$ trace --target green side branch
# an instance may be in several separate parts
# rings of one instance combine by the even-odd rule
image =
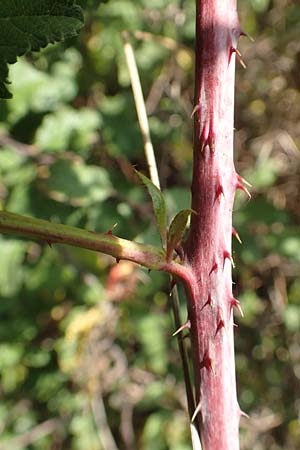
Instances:
[[[141,265],[149,269],[165,271],[185,280],[189,278],[189,272],[188,268],[174,261],[166,262],[166,255],[164,250],[158,247],[137,243],[124,239],[115,236],[110,233],[98,233],[66,225],[54,223],[45,220],[28,217],[4,211],[0,211],[0,233],[25,237],[30,239],[39,240],[52,244],[64,244],[83,248],[113,256],[118,260],[123,259],[128,260]]]

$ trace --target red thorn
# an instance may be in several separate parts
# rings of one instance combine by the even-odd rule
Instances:
[[[230,253],[231,252],[229,252],[225,250],[223,254],[224,261],[223,264],[223,269],[226,261],[226,259],[229,259],[233,268],[235,268],[235,265],[232,257]]]
[[[199,111],[200,111],[200,105],[198,104],[196,105],[195,105],[193,109],[190,117],[193,118],[194,115]]]
[[[203,152],[206,146],[207,144],[208,146],[208,141],[209,133],[207,124],[205,124],[203,128],[202,132],[200,136],[201,146],[201,153]]]
[[[212,130],[210,130],[206,145],[208,145],[211,153],[214,153],[215,151],[215,138],[214,134]]]
[[[239,182],[237,182],[236,187],[236,189],[239,189],[243,191],[248,195],[250,201],[251,198],[251,195],[248,189],[243,185]]]
[[[230,301],[231,308],[236,307],[239,311],[242,317],[244,317],[244,314],[239,301],[233,297],[232,297]]]
[[[120,258],[116,258],[116,263],[118,264],[120,262]]]
[[[223,319],[222,319],[218,322],[216,331],[215,335],[217,335],[220,330],[225,327],[225,324]]]
[[[217,261],[216,263],[215,261],[209,273],[209,277],[213,272],[217,271],[218,267]]]
[[[231,45],[229,52],[229,56],[228,65],[230,64],[233,52],[234,53],[236,53],[238,61],[239,61],[242,66],[242,67],[246,69],[247,66],[246,65],[242,58],[242,56],[239,50],[236,48],[232,46]]]
[[[191,421],[193,423],[195,419],[199,412],[200,412],[202,404],[200,399],[199,401],[194,412],[192,416]]]
[[[46,241],[49,247],[52,248],[52,241],[46,240],[48,241]]]
[[[203,152],[206,146],[208,146],[211,153],[212,154],[214,154],[215,150],[215,141],[214,136],[210,136],[205,140],[202,141],[201,152]]]
[[[220,183],[217,187],[215,197],[214,203],[216,202],[218,198],[222,195],[224,195],[224,191],[222,186]]]
[[[247,33],[243,31],[241,31],[240,34],[240,36],[244,36],[248,38],[251,42],[255,42],[255,41],[252,37],[252,36]]]
[[[217,325],[216,332],[215,331],[215,336],[217,335],[219,331],[223,328],[225,328],[225,324],[223,319],[220,319]]]
[[[216,336],[221,329],[224,328],[225,328],[225,323],[224,321],[221,307],[218,307],[218,321],[216,330],[215,335]]]
[[[244,61],[243,61],[241,52],[236,48],[235,50],[237,55],[237,58],[239,62],[244,69],[248,68],[247,67]]]
[[[210,306],[212,305],[212,301],[211,294],[210,295],[209,293],[208,298],[206,302],[202,307],[200,310],[200,313],[206,306]]]
[[[170,290],[172,291],[175,286],[177,282],[178,281],[174,278],[172,278],[170,285]]]
[[[245,184],[250,187],[252,187],[252,184],[250,183],[241,176],[238,174],[236,174],[237,176],[238,181]]]
[[[180,333],[186,329],[190,329],[191,327],[191,325],[190,320],[186,320],[188,321],[186,322],[180,327],[172,334],[173,337]]]
[[[229,52],[228,65],[230,64],[233,53],[237,52],[236,51],[236,49],[232,46],[230,46]]]
[[[210,356],[209,355],[208,351],[206,350],[204,354],[204,356],[202,362],[200,364],[200,369],[205,368],[209,371],[212,372],[214,372],[213,367],[212,360]]]
[[[246,63],[244,61],[241,57],[238,56],[238,61],[243,68],[246,69],[247,67]]]
[[[241,416],[246,417],[244,418],[250,419],[250,416],[246,413],[240,409],[239,411],[240,415]]]
[[[232,227],[232,235],[237,239],[240,244],[242,244],[242,240],[241,240],[239,235],[234,227]]]
[[[113,231],[117,226],[119,224],[115,223],[112,228],[107,231],[106,234],[109,235],[113,235]]]

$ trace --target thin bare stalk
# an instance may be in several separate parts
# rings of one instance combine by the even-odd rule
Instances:
[[[101,445],[104,450],[118,450],[118,447],[115,441],[112,433],[109,426],[106,413],[104,402],[101,393],[98,393],[90,402],[91,408],[96,426],[97,426],[97,431],[99,439]]]
[[[53,418],[46,421],[37,425],[29,430],[20,435],[10,439],[0,442],[0,450],[9,450],[13,448],[27,448],[34,443],[40,439],[48,435],[56,432],[57,433],[63,430],[63,422],[59,419]]]
[[[160,189],[160,182],[153,147],[151,139],[148,118],[139,75],[133,50],[129,38],[128,34],[125,30],[122,35],[124,42],[124,49],[132,87],[139,123],[144,143],[145,154],[152,182]]]
[[[198,430],[194,422],[191,422],[190,425],[190,431],[191,435],[192,443],[193,450],[202,450],[202,447]]]
[[[133,49],[129,41],[127,33],[123,34],[125,55],[130,76],[133,93],[141,131],[144,139],[144,149],[151,180],[160,190],[160,183],[154,150],[150,134],[148,118],[137,66]],[[190,419],[191,419],[195,410],[195,402],[189,367],[188,357],[186,345],[182,333],[177,333],[178,346],[183,368],[187,396],[188,410]],[[179,296],[177,286],[174,286],[172,290],[172,307],[176,329],[180,329],[182,326],[180,315],[180,307]],[[196,428],[190,431],[194,434],[193,445],[194,450],[202,450],[196,442],[200,442],[198,435],[198,441],[195,436]]]
[[[184,375],[184,379],[186,388],[188,408],[189,415],[190,419],[191,419],[195,410],[195,401],[193,392],[193,388],[190,374],[187,348],[182,333],[178,333],[177,336],[178,343],[180,355],[181,357]],[[182,322],[180,316],[180,304],[178,290],[177,286],[175,286],[172,291],[172,295],[173,299],[172,303],[172,307],[174,318],[175,326],[178,331],[182,326]]]

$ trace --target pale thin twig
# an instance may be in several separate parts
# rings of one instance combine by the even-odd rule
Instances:
[[[54,418],[45,421],[26,431],[22,434],[10,439],[0,442],[0,450],[9,450],[13,448],[26,448],[35,442],[50,434],[54,433],[58,434],[58,432],[63,430],[63,422],[59,419]]]
[[[98,436],[102,446],[106,450],[118,450],[118,448],[115,441],[109,426],[108,423],[105,407],[101,393],[98,393],[94,398],[90,400],[91,409],[93,414],[94,419],[97,427]]]
[[[198,431],[194,423],[191,422],[190,425],[190,429],[192,441],[193,450],[202,450],[202,447]]]
[[[160,184],[154,151],[151,139],[148,119],[140,79],[132,46],[129,41],[128,33],[125,30],[122,34],[124,42],[124,49],[125,55],[130,77],[132,89],[138,117],[139,124],[143,139],[146,158],[150,174],[150,178],[155,185],[160,189]]]
[[[160,189],[160,184],[154,151],[149,130],[148,119],[138,71],[132,46],[130,44],[127,32],[123,32],[124,45],[124,49],[131,81],[132,88],[141,130],[144,140],[144,144],[145,154],[149,169],[151,181]],[[180,332],[177,337],[178,341],[180,355],[183,367],[185,385],[186,389],[188,406],[189,418],[191,419],[195,410],[195,402],[189,367],[187,350],[186,345]],[[175,325],[177,330],[181,326],[179,297],[177,287],[175,286],[172,291],[173,295],[172,307],[174,316]],[[193,446],[193,450],[202,450],[200,440],[199,433],[195,424],[190,423],[191,434]]]

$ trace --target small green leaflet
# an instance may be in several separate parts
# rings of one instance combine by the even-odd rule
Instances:
[[[11,98],[11,94],[6,87],[8,72],[8,64],[12,64],[17,61],[17,57],[23,55],[29,51],[38,51],[49,44],[75,36],[83,25],[83,16],[81,8],[73,0],[2,0],[0,2],[0,98]]]
[[[153,184],[151,180],[135,169],[136,173],[145,185],[151,197],[154,211],[156,218],[157,225],[160,235],[163,247],[165,247],[167,238],[167,219],[166,206],[164,198],[162,193],[160,189],[159,189]]]
[[[194,211],[190,209],[184,209],[177,214],[172,221],[169,228],[167,240],[167,262],[170,262],[172,258],[173,252],[176,247],[181,241],[183,237],[187,224],[189,217]]]

